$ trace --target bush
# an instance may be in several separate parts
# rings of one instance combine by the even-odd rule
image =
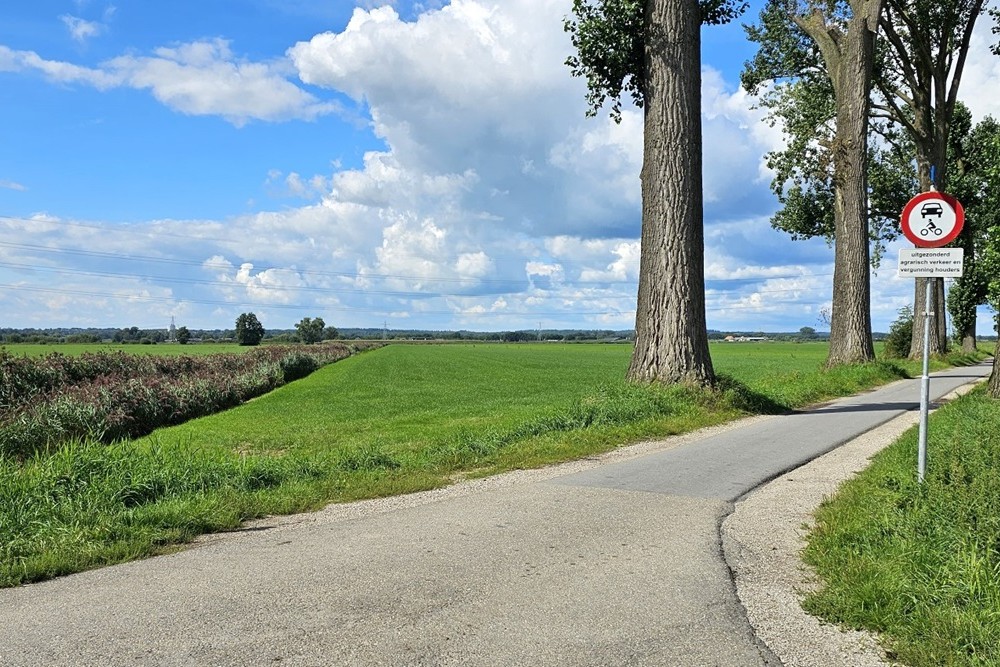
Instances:
[[[914,320],[913,312],[911,306],[905,306],[898,311],[898,316],[891,326],[885,341],[884,353],[887,358],[907,358],[910,353]]]
[[[290,382],[307,376],[317,369],[319,365],[318,361],[313,357],[307,354],[301,353],[293,353],[281,359],[279,366],[282,372],[284,382]]]
[[[22,460],[39,451],[44,451],[75,438],[89,438],[105,442],[145,435],[158,428],[227,409],[348,356],[367,347],[328,343],[303,349],[286,346],[270,346],[242,354],[217,354],[197,357],[129,355],[121,352],[88,354],[72,357],[55,353],[41,358],[17,357],[0,350],[0,455]]]

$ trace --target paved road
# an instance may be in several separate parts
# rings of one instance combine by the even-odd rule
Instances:
[[[758,485],[917,405],[919,383],[907,381],[808,412],[761,419],[657,453],[570,474],[527,475],[531,482],[488,483],[405,498],[343,506],[272,525],[210,538],[183,552],[0,592],[0,665],[316,665],[648,666],[747,667],[780,663],[756,638],[738,601],[720,545],[719,526],[737,498]],[[938,397],[989,372],[988,364],[935,375],[931,393]]]

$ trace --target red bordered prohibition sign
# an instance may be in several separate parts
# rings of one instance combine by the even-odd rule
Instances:
[[[906,238],[919,247],[935,248],[947,245],[958,237],[963,227],[965,215],[963,206],[956,198],[944,193],[933,191],[919,194],[911,199],[904,207],[901,218],[901,229]]]

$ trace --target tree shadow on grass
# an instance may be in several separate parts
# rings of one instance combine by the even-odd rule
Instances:
[[[793,409],[785,404],[781,403],[766,395],[752,389],[744,383],[727,374],[718,374],[716,384],[716,390],[724,403],[735,409],[754,414],[776,415],[790,413]]]

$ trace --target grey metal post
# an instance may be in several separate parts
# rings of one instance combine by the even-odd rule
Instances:
[[[932,313],[930,309],[933,278],[926,278],[923,351],[923,359],[921,385],[921,408],[919,427],[918,462],[918,483],[924,483],[926,469],[928,420],[929,406],[929,390],[930,380],[929,376],[930,324]]]

